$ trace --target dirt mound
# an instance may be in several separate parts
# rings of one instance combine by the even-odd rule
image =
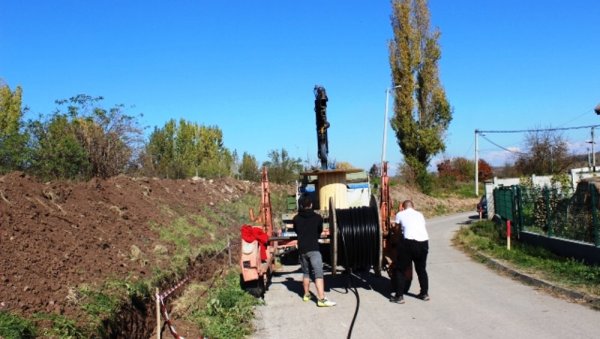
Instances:
[[[260,184],[229,179],[209,180],[163,180],[120,176],[105,180],[96,179],[82,183],[52,182],[42,183],[22,173],[14,172],[0,178],[0,298],[0,309],[27,315],[37,312],[59,313],[75,317],[80,310],[69,302],[74,291],[82,284],[92,284],[105,281],[110,278],[132,279],[148,277],[152,273],[147,262],[153,262],[151,257],[157,245],[169,247],[158,242],[159,236],[156,228],[151,226],[170,222],[178,216],[189,214],[202,214],[218,205],[230,202],[248,194],[258,195]],[[221,230],[221,234],[235,232],[239,225],[232,225],[229,229]],[[146,261],[137,259],[140,253],[146,254]]]

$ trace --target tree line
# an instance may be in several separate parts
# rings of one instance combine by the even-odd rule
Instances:
[[[268,155],[269,160],[260,165],[254,155],[244,152],[240,159],[236,150],[232,151],[225,147],[223,133],[218,126],[205,126],[191,121],[170,119],[161,127],[155,127],[148,138],[144,138],[144,127],[140,126],[139,116],[129,115],[124,104],[106,108],[102,104],[103,98],[80,94],[67,99],[55,101],[57,108],[53,112],[25,121],[24,116],[28,109],[22,105],[22,88],[18,85],[13,91],[6,83],[0,82],[0,175],[12,171],[22,171],[44,180],[62,179],[73,180],[87,180],[93,177],[107,178],[121,174],[150,176],[163,178],[180,179],[195,176],[214,178],[230,176],[245,180],[260,180],[260,166],[270,166],[269,176],[271,181],[281,183],[293,181],[303,168],[301,160],[290,156],[284,148],[270,151]]]

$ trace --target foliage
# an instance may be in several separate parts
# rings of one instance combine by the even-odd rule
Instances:
[[[291,158],[286,150],[282,147],[281,151],[273,150],[268,154],[269,161],[264,162],[263,165],[269,168],[269,180],[276,183],[289,183],[294,181],[298,176],[302,168],[302,162],[300,158]]]
[[[5,338],[36,338],[36,329],[32,322],[12,314],[5,311],[0,311],[0,337]]]
[[[342,161],[343,162],[336,162],[335,164],[335,168],[338,169],[342,169],[346,170],[355,168],[351,163]]]
[[[255,298],[241,290],[239,283],[239,273],[232,271],[220,283],[216,288],[210,289],[207,303],[205,309],[193,311],[192,316],[203,330],[205,336],[219,338],[242,338],[252,333],[253,308],[260,302]]]
[[[439,30],[431,31],[426,0],[393,0],[392,26],[394,38],[389,45],[389,57],[392,73],[392,82],[395,92],[395,110],[391,125],[396,133],[397,140],[407,165],[412,169],[416,182],[424,193],[431,192],[431,177],[426,171],[432,157],[445,149],[443,138],[452,118],[452,110],[440,81],[438,73],[438,62],[442,56],[438,42],[440,35]]]
[[[80,291],[83,297],[82,309],[84,310],[95,319],[99,321],[114,314],[120,304],[120,301],[118,297],[109,295],[103,291],[98,291],[94,290],[88,286],[83,286]]]
[[[132,155],[137,152],[141,140],[142,130],[138,126],[135,117],[125,114],[123,105],[117,105],[107,110],[98,105],[104,98],[80,94],[68,99],[55,101],[58,106],[56,111],[44,119],[29,121],[27,128],[32,138],[32,158],[31,169],[33,173],[45,178],[86,179],[93,177],[100,177],[105,178],[125,172],[132,164]]]
[[[525,138],[526,150],[522,153],[520,153],[515,163],[516,170],[523,175],[549,175],[564,172],[571,164],[573,159],[568,153],[568,144],[566,139],[559,133],[555,131],[549,131],[537,131],[529,132]]]
[[[244,152],[242,156],[242,160],[238,170],[239,171],[240,179],[245,180],[255,181],[256,182],[260,180],[260,172],[258,167],[258,163],[255,157],[251,155],[246,152]]]
[[[30,170],[36,175],[45,179],[88,179],[91,175],[91,166],[87,152],[77,139],[76,127],[76,123],[70,120],[68,116],[56,113],[45,121],[40,120],[28,122],[28,129],[33,138],[32,151],[32,158]]]
[[[600,294],[600,266],[591,266],[569,258],[560,257],[542,248],[516,242],[512,243],[510,251],[506,249],[506,239],[499,236],[499,230],[497,225],[490,221],[479,221],[468,227],[462,227],[454,238],[455,243],[459,243],[469,250],[482,251],[495,258],[506,260],[522,269],[533,269],[541,275],[544,279],[557,282],[582,290],[588,291],[596,295]]]
[[[569,175],[565,173],[558,173],[560,174],[556,174],[551,177],[551,186],[558,189],[565,194],[569,193],[572,189],[572,184],[571,179]]]
[[[234,162],[232,153],[224,147],[222,130],[215,126],[204,126],[181,119],[178,124],[174,119],[170,119],[162,128],[155,128],[151,135],[143,153],[143,163],[147,174],[176,179],[186,178],[195,175],[211,178],[230,175]]]
[[[453,181],[464,181],[471,180],[474,176],[474,162],[463,157],[458,157],[450,159],[446,159],[437,164],[438,177],[442,178],[446,177]]]
[[[19,170],[24,169],[28,161],[28,152],[27,147],[28,135],[20,130],[23,128],[22,118],[23,114],[22,105],[22,90],[19,86],[13,91],[5,84],[0,81],[0,174],[15,170]]]
[[[180,273],[187,269],[188,264],[201,254],[206,251],[206,247],[194,245],[196,243],[206,243],[212,247],[209,248],[216,248],[221,249],[225,247],[224,240],[216,241],[216,226],[206,218],[200,215],[189,215],[176,218],[173,222],[165,225],[154,225],[150,226],[159,233],[161,241],[174,245],[174,252],[170,254],[170,260],[172,263],[173,272]]]
[[[379,177],[381,174],[381,170],[379,165],[375,163],[370,167],[369,172],[369,176],[372,178]]]
[[[479,159],[478,162],[478,176],[479,180],[484,181],[492,178],[494,174],[491,166],[488,162],[483,159]]]

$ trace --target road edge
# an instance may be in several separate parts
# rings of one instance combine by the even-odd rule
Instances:
[[[528,275],[489,256],[481,252],[475,250],[469,249],[465,251],[464,247],[455,245],[471,256],[495,271],[498,271],[524,283],[531,286],[538,287],[548,292],[568,299],[573,302],[587,306],[597,311],[600,311],[600,298],[595,297],[585,293],[566,288],[544,280]]]

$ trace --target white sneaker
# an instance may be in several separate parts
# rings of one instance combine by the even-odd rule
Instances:
[[[336,303],[327,299],[328,298],[324,298],[319,300],[318,299],[317,306],[320,307],[331,307],[336,305]]]

